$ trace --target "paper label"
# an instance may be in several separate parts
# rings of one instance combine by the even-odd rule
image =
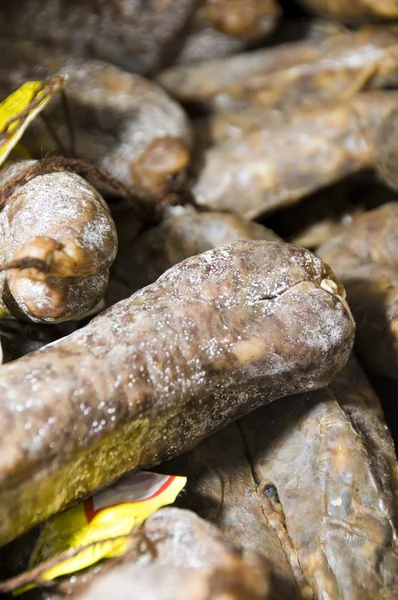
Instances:
[[[55,94],[63,88],[66,80],[66,76],[58,76],[46,81],[32,81],[24,84],[12,94],[0,103],[0,166],[4,162],[10,153],[17,144],[28,126],[33,120],[45,107]]]

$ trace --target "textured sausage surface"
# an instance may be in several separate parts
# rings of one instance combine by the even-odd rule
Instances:
[[[398,493],[398,466],[393,445],[378,398],[355,360],[351,358],[348,364],[327,388],[307,394],[297,395],[261,408],[204,441],[189,453],[174,460],[166,468],[172,472],[188,475],[187,495],[183,503],[216,523],[236,545],[263,553],[279,565],[279,577],[283,563],[268,541],[271,530],[289,559],[298,583],[304,585],[305,596],[317,599],[358,600],[374,598],[395,598],[398,590],[398,547],[397,543]]]
[[[205,436],[263,403],[293,393],[325,386],[345,364],[353,343],[353,322],[344,299],[344,290],[321,261],[308,251],[278,242],[256,241],[239,241],[188,259],[168,271],[156,282],[98,316],[87,326],[37,352],[2,367],[0,382],[0,542],[5,543],[38,522],[111,481],[127,470],[156,464],[188,449]]]
[[[169,268],[189,257],[241,239],[281,241],[275,233],[261,225],[247,220],[233,213],[198,212],[191,206],[169,208],[161,224],[147,230],[137,237],[131,230],[131,221],[132,209],[126,206],[124,210],[114,213],[115,223],[118,231],[119,251],[112,268],[110,282],[107,292],[108,305],[127,297],[139,289],[152,283]]]
[[[103,565],[100,573],[91,575],[91,581],[81,581],[80,585],[72,584],[71,588],[78,587],[72,597],[75,600],[106,599],[110,597],[114,598],[116,591],[118,600],[187,600],[222,600],[228,598],[236,600],[280,600],[273,587],[272,576],[268,562],[252,552],[241,556],[218,529],[189,511],[171,508],[158,511],[146,521],[143,533],[151,545],[153,554],[140,559],[125,557],[122,566],[115,561]],[[62,594],[53,594],[45,594],[46,600],[62,597]]]
[[[398,565],[397,531],[398,467],[393,445],[378,399],[358,365],[351,362],[327,389],[310,395],[301,395],[290,399],[286,406],[270,406],[269,413],[261,412],[255,417],[243,419],[242,430],[260,483],[271,481],[276,488],[284,514],[289,535],[296,549],[302,569],[317,598],[329,597],[345,600],[361,600],[365,598],[393,598],[397,595]],[[272,441],[265,449],[264,442],[270,436]]]
[[[358,353],[368,366],[380,373],[394,378],[398,378],[398,202],[389,202],[354,219],[352,223],[346,227],[343,233],[322,245],[317,252],[333,269],[343,281],[347,291],[348,300],[357,324],[356,346]]]
[[[193,510],[202,517],[216,524],[234,545],[247,551],[256,551],[265,556],[271,564],[276,587],[283,599],[290,600],[301,598],[300,591],[306,592],[306,582],[297,558],[297,554],[288,536],[281,511],[276,510],[268,498],[263,492],[263,488],[258,486],[258,480],[246,448],[239,421],[232,424],[206,439],[191,451],[161,466],[167,473],[184,474],[188,479],[184,494],[178,502],[184,507]]]
[[[182,108],[174,101],[156,84],[139,76],[124,72],[116,67],[97,60],[86,59],[58,49],[51,48],[23,40],[11,40],[5,39],[0,41],[0,94],[5,97],[27,80],[48,78],[57,74],[68,75],[65,91],[68,104],[68,113],[61,98],[54,99],[45,110],[46,120],[55,131],[64,151],[102,166],[126,185],[140,184],[156,190],[181,181],[190,156],[190,126]],[[32,124],[24,138],[24,143],[34,156],[40,157],[54,150],[60,151],[53,136],[38,118]],[[4,55],[5,51],[8,55],[7,61]]]
[[[26,580],[38,584],[37,588],[26,593],[27,600],[56,600],[65,596],[79,599],[110,597],[120,600],[125,597],[153,600],[170,600],[192,598],[199,600],[216,600],[227,597],[239,600],[282,600],[278,593],[270,563],[258,553],[242,551],[233,545],[219,529],[190,511],[173,508],[156,510],[139,529],[132,530],[128,547],[123,556],[102,561],[89,568],[53,580],[50,589],[41,588],[33,573],[22,568]],[[3,550],[21,557],[21,541],[25,541],[25,546],[32,546],[30,533]],[[15,587],[19,586],[14,579]]]
[[[108,283],[109,270],[117,251],[117,237],[115,227],[107,205],[97,190],[80,176],[69,172],[40,174],[22,185],[17,186],[0,212],[0,262],[2,267],[17,261],[40,259],[48,266],[48,274],[32,268],[13,269],[0,272],[0,305],[3,310],[17,317],[27,318],[33,321],[53,323],[82,317],[102,299]],[[1,184],[39,162],[23,160],[8,164],[2,169],[0,179]]]
[[[315,25],[309,27],[305,37],[299,41],[280,44],[272,47],[217,60],[211,60],[194,65],[172,67],[159,74],[158,79],[170,94],[183,102],[192,101],[221,112],[251,107],[292,107],[348,99],[359,91],[396,85],[398,75],[397,32],[394,28],[368,27],[354,32],[344,29],[334,30],[324,27],[320,32]]]
[[[255,129],[249,129],[242,136],[222,141],[205,151],[192,190],[198,204],[216,210],[232,210],[250,219],[278,207],[296,202],[304,196],[359,170],[373,165],[373,146],[374,136],[383,118],[395,107],[398,97],[397,92],[369,92],[356,95],[351,101],[290,111],[281,111],[275,119],[268,118],[266,113],[263,125],[259,124]]]
[[[243,3],[239,0],[205,0],[195,13],[187,31],[187,35],[173,60],[173,64],[187,64],[227,56],[245,48],[248,42],[265,37],[274,29],[281,11],[278,3],[273,0],[247,0]]]
[[[99,58],[118,65],[126,70],[142,74],[146,74],[167,63],[169,58],[173,53],[173,43],[180,35],[199,4],[199,0],[90,0],[82,3],[78,0],[22,0],[16,3],[12,0],[6,0],[1,4],[0,21],[0,31],[3,38],[16,33],[22,38],[72,50],[78,54]]]

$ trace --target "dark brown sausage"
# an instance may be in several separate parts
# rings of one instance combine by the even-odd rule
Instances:
[[[323,390],[295,396],[259,409],[203,442],[189,453],[174,460],[166,467],[170,472],[188,475],[187,495],[183,503],[216,523],[236,545],[267,555],[279,577],[283,563],[268,540],[273,531],[290,562],[298,581],[307,596],[315,599],[352,600],[395,598],[398,591],[398,553],[397,536],[398,514],[398,466],[391,437],[378,399],[358,364],[352,358],[349,363],[331,384]]]
[[[20,0],[17,4],[11,0],[4,0],[1,5],[0,18],[0,30],[2,39],[16,34],[22,38],[71,50],[82,56],[99,58],[115,64],[129,71],[142,74],[147,74],[169,63],[174,51],[174,43],[184,30],[197,7],[200,0],[92,0],[82,3],[78,0]]]
[[[146,565],[126,556],[122,565],[110,564],[92,579],[88,585],[82,584],[71,598],[75,600],[104,600],[110,597],[120,600],[140,600],[147,598],[153,600],[220,600],[228,598],[236,600],[283,600],[274,590],[269,563],[261,557],[253,553],[241,556],[216,527],[204,521],[191,512],[171,508],[160,510],[147,520],[143,532],[152,547],[152,555],[147,556]],[[49,593],[46,599],[63,597]]]
[[[299,41],[286,43],[267,48],[222,59],[203,62],[196,65],[178,66],[170,68],[159,74],[158,80],[169,93],[181,102],[193,102],[207,108],[222,112],[251,107],[268,108],[272,107],[297,108],[301,105],[315,105],[326,102],[347,100],[360,91],[397,85],[398,75],[398,53],[397,48],[398,34],[395,28],[368,27],[355,32],[343,29],[337,30],[323,28],[321,34],[316,25],[308,27],[307,35]]]
[[[188,259],[169,270],[156,282],[98,316],[89,325],[43,349],[2,367],[0,385],[0,543],[5,543],[40,521],[116,478],[127,470],[156,464],[191,447],[202,438],[262,403],[296,392],[325,386],[345,364],[353,343],[353,322],[344,299],[344,290],[321,261],[308,251],[278,242],[240,241]]]
[[[173,60],[173,64],[186,64],[223,57],[243,49],[249,42],[260,39],[270,34],[276,25],[281,12],[279,5],[275,0],[247,0],[243,2],[239,0],[205,0],[199,7],[190,23],[187,35]]]
[[[36,158],[55,151],[89,160],[104,167],[116,178],[128,186],[139,184],[153,190],[160,190],[181,183],[190,157],[191,132],[189,123],[181,107],[174,101],[155,83],[100,61],[85,59],[58,49],[53,49],[23,40],[0,40],[0,95],[5,97],[27,80],[48,78],[57,74],[68,75],[65,91],[68,102],[68,113],[61,98],[55,98],[45,110],[46,121],[56,133],[62,149],[40,119],[32,123],[24,138],[24,144]],[[4,56],[5,51],[8,55],[8,61]]]
[[[109,305],[127,297],[139,289],[152,283],[169,268],[189,257],[226,244],[242,239],[281,241],[275,233],[259,224],[248,221],[236,214],[212,212],[197,212],[192,206],[180,207],[171,207],[164,213],[164,220],[160,225],[148,229],[139,236],[134,235],[131,225],[134,214],[133,209],[126,205],[113,213],[118,233],[119,251],[112,268],[110,281],[106,297]]]
[[[367,366],[383,374],[394,378],[398,377],[398,208],[398,202],[391,202],[357,217],[340,235],[326,243],[317,250],[319,254],[333,269],[343,281],[347,291],[348,300],[357,324],[356,346],[358,353]]]
[[[259,123],[255,129],[249,129],[241,136],[220,142],[206,151],[198,168],[197,177],[192,189],[197,203],[209,209],[222,210],[232,210],[248,218],[253,218],[278,207],[296,202],[306,195],[362,169],[373,167],[373,146],[374,136],[382,120],[397,105],[398,92],[370,92],[356,95],[350,101],[288,111],[279,111],[275,118],[265,113],[263,124]]]
[[[51,323],[80,318],[95,307],[105,294],[109,276],[109,270],[117,251],[117,238],[115,226],[106,203],[94,187],[77,174],[68,172],[56,172],[37,176],[22,185],[16,186],[0,213],[0,268],[14,265],[19,267],[1,271],[0,276],[0,306],[5,312],[34,321]],[[2,184],[40,162],[22,160],[8,164],[1,171],[0,180]]]

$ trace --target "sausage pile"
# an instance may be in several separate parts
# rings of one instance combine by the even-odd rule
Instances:
[[[19,589],[20,583],[35,583],[23,596],[40,600],[136,600],[392,600],[398,597],[398,464],[394,448],[398,365],[398,6],[397,0],[280,0],[19,0],[4,0],[0,7],[0,100],[28,81],[67,75],[66,92],[55,97],[22,137],[24,156],[12,154],[0,170],[0,594]],[[27,566],[41,524],[116,482],[123,474],[145,469],[188,478],[174,507],[157,510],[132,532],[127,550],[86,569],[45,582]]]

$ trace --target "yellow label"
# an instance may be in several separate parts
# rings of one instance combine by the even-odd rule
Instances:
[[[47,81],[32,81],[24,84],[0,104],[0,166],[4,162],[11,151],[17,144],[30,123],[45,107],[55,94],[63,88],[66,80],[66,76],[59,76]]]
[[[102,491],[80,504],[52,518],[44,524],[31,556],[29,564],[30,569],[53,557],[71,550],[82,548],[75,556],[62,560],[42,575],[41,579],[48,580],[86,568],[105,558],[120,556],[129,548],[130,540],[126,536],[143,523],[150,515],[163,506],[173,503],[186,483],[186,478],[142,471],[126,475],[112,486]],[[30,584],[16,590],[13,594],[18,595],[35,586]]]

